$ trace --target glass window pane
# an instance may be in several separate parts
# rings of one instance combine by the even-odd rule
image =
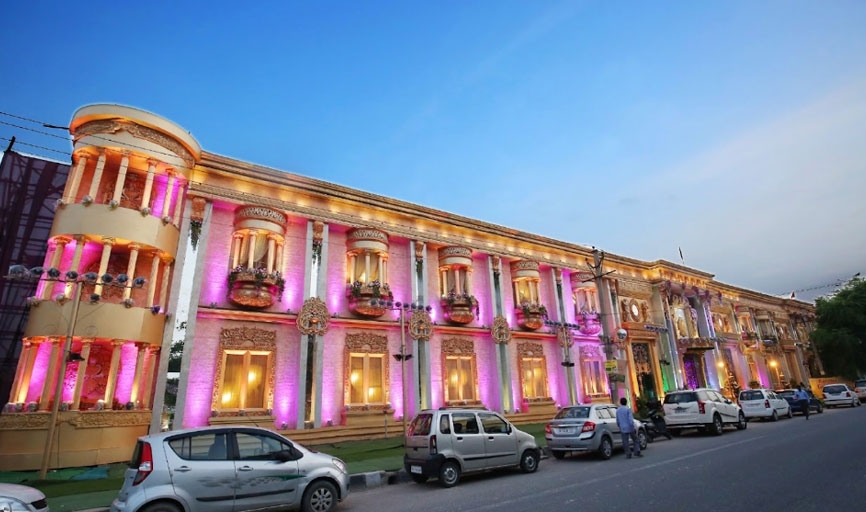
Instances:
[[[383,357],[380,355],[371,355],[369,358],[369,369],[367,397],[366,403],[383,403]]]
[[[363,357],[357,356],[351,356],[350,365],[350,403],[356,404],[360,404],[364,403],[364,374],[363,369],[364,365],[364,361]]]
[[[243,354],[234,354],[228,353],[226,356],[223,383],[222,387],[221,408],[240,408],[241,380],[243,377]]]
[[[266,376],[268,355],[250,355],[249,365],[247,375],[247,391],[245,405],[246,408],[266,408],[265,402]]]
[[[458,360],[455,358],[446,358],[446,373],[447,377],[446,396],[446,400],[459,400],[459,377]]]

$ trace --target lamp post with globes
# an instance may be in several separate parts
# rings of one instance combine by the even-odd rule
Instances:
[[[406,352],[406,312],[412,312],[413,316],[410,322],[410,334],[414,339],[428,340],[430,335],[428,314],[433,308],[415,302],[411,303],[387,301],[380,299],[372,299],[371,305],[399,312],[400,338],[400,352],[393,356],[401,364],[402,402],[402,425],[404,439],[407,431],[408,394],[406,374],[406,362],[413,358],[413,354]],[[427,318],[427,322],[415,322],[416,314],[421,315]]]
[[[50,417],[47,428],[47,436],[40,469],[40,479],[45,480],[47,473],[52,445],[54,441],[67,364],[71,362],[82,361],[81,355],[71,351],[83,289],[85,284],[124,288],[142,288],[147,281],[142,277],[137,277],[131,280],[127,274],[112,275],[107,273],[100,276],[97,272],[88,272],[82,275],[72,269],[63,274],[56,268],[35,267],[29,270],[22,265],[13,265],[9,269],[6,279],[24,281],[45,281],[49,283],[61,283],[69,286],[69,296],[65,293],[58,294],[54,299],[61,303],[72,299],[72,309],[68,322],[57,374],[53,376],[56,382],[53,398]],[[97,304],[101,298],[100,294],[92,293],[89,298],[90,304]]]

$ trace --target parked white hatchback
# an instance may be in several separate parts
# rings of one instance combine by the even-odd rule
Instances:
[[[861,403],[857,395],[847,384],[840,383],[825,385],[822,390],[825,404],[830,407],[834,407],[842,405],[854,407],[859,406]]]
[[[663,406],[668,431],[677,437],[683,429],[696,428],[702,432],[707,430],[716,435],[722,435],[724,425],[735,425],[737,429],[742,430],[747,427],[746,418],[740,406],[723,396],[716,390],[705,388],[690,390],[672,391],[665,395]]]
[[[766,389],[749,389],[740,391],[738,400],[747,420],[754,418],[770,419],[775,422],[782,416],[790,418],[793,416],[789,402],[773,391]]]

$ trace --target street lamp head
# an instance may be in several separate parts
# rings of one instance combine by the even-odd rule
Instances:
[[[28,269],[23,265],[11,265],[8,270],[8,277],[12,279],[23,279],[27,275]]]
[[[401,308],[402,304],[400,301],[395,302],[394,304],[398,309]]]
[[[60,277],[61,273],[59,269],[53,267],[48,269],[47,274],[51,279],[56,279]]]
[[[96,283],[98,279],[98,274],[95,272],[86,272],[83,277],[86,282],[92,284]],[[69,273],[67,273],[67,278],[69,278]]]
[[[101,297],[100,296],[99,294],[93,293],[90,296],[90,300],[91,304],[95,304],[99,302]]]
[[[31,277],[36,278],[40,278],[45,271],[44,267],[38,266],[30,269],[30,273]]]
[[[428,313],[432,311],[432,306],[428,305],[425,308],[425,309]]]
[[[136,277],[133,281],[133,287],[138,288],[139,288],[143,287],[146,282],[146,279],[142,277]]]
[[[106,273],[101,276],[101,279],[104,284],[110,284],[114,279],[114,277],[110,274]]]
[[[65,273],[65,276],[66,280],[71,281],[75,281],[78,277],[79,276],[78,272],[73,270],[70,270]]]
[[[118,284],[125,285],[129,280],[129,276],[125,274],[119,274],[116,279]]]
[[[623,341],[627,338],[628,334],[628,332],[624,329],[621,328],[616,331],[616,336],[619,341]]]

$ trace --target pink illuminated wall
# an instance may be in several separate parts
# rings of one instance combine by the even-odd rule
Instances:
[[[134,343],[126,343],[120,347],[121,352],[120,365],[118,369],[117,382],[115,393],[115,398],[120,405],[123,405],[130,401],[132,386],[134,381],[138,350]]]

